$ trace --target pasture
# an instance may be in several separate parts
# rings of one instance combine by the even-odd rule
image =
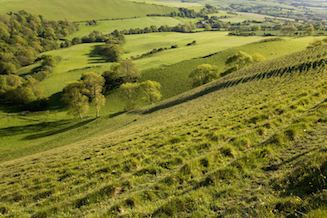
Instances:
[[[99,20],[104,19],[130,18],[139,17],[144,17],[148,14],[152,13],[159,14],[166,14],[175,10],[176,9],[165,6],[141,3],[124,0],[76,0],[72,1],[60,0],[31,0],[27,2],[24,0],[0,0],[1,7],[0,8],[0,14],[5,14],[10,11],[25,10],[36,15],[42,15],[48,19],[53,20],[64,20],[66,19],[70,21],[85,21],[93,19]]]

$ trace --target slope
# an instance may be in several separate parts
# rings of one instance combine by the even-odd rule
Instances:
[[[11,11],[25,10],[33,14],[40,14],[51,20],[61,20],[66,19],[72,21],[84,21],[94,19],[98,20],[101,19],[113,19],[122,18],[143,17],[150,13],[161,14],[165,14],[175,10],[175,9],[164,6],[154,5],[121,0],[32,0],[28,1],[22,0],[0,0],[1,7],[0,8],[0,14],[5,14]]]
[[[326,47],[321,47],[263,63],[235,73],[235,77],[225,78],[194,90],[176,98],[180,103],[146,111],[146,114],[122,114],[128,121],[120,128],[103,130],[94,137],[46,152],[2,163],[0,167],[0,191],[1,213],[6,216],[61,217],[115,217],[119,216],[132,217],[168,217],[241,216],[246,214],[254,217],[275,216],[296,216],[306,214],[310,216],[326,216],[326,184],[327,130],[326,115],[327,101]],[[104,119],[98,122],[114,122],[122,118],[119,116],[108,121]],[[194,95],[185,102],[183,98]],[[229,81],[236,77],[238,81]]]

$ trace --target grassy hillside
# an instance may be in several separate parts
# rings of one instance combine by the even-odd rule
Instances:
[[[140,70],[152,68],[157,68],[163,65],[173,64],[181,61],[203,56],[232,47],[242,45],[260,40],[260,37],[248,37],[244,38],[227,36],[225,32],[202,32],[189,34],[183,33],[155,33],[127,36],[125,45],[123,58],[128,58],[148,52],[155,48],[165,47],[169,47],[174,44],[179,45],[179,48],[162,52],[149,57],[136,60],[135,63]],[[83,72],[90,71],[95,71],[101,73],[109,68],[109,64],[104,62],[101,58],[91,57],[90,54],[95,45],[99,45],[96,43],[90,43],[86,44],[83,44],[64,49],[57,50],[45,53],[54,56],[58,56],[62,58],[61,62],[56,66],[52,75],[41,83],[41,86],[45,88],[47,96],[62,90],[65,85],[70,82],[78,79]],[[186,46],[186,44],[194,40],[198,41],[196,46]]]
[[[13,111],[7,108],[1,108],[0,119],[0,160],[7,160],[33,153],[50,149],[86,136],[78,134],[81,127],[85,127],[84,123],[77,120],[72,120],[71,116],[66,114],[65,110],[58,108],[58,99],[55,94],[52,101],[54,108],[51,106],[49,111],[34,113],[24,113]],[[199,58],[183,61],[169,66],[157,68],[149,69],[142,72],[142,80],[154,80],[160,82],[162,86],[161,91],[164,99],[171,97],[191,89],[191,82],[188,77],[191,71],[199,64],[208,63],[217,65],[220,71],[224,69],[224,63],[228,56],[239,50],[245,51],[250,54],[259,53],[263,54],[268,60],[288,54],[293,51],[299,51],[306,48],[307,44],[313,41],[312,37],[286,40],[254,43],[221,51],[216,54],[206,58]],[[61,56],[62,60],[56,67],[54,72],[45,80],[40,84],[44,91],[44,95],[49,96],[57,92],[61,91],[64,86],[70,82],[78,79],[82,73],[94,71],[95,72],[101,73],[109,68],[109,64],[103,63],[99,60],[91,58],[87,55],[91,48],[92,44],[83,44],[66,49],[49,52],[55,56]],[[102,116],[106,117],[114,115],[122,111],[124,107],[124,103],[119,96],[119,92],[115,92],[108,96],[106,105],[102,110]],[[155,47],[163,45],[158,41],[153,46]],[[89,128],[87,124],[86,129],[96,130],[96,127]],[[149,48],[141,46],[140,49],[148,50]],[[179,58],[187,58],[187,56],[179,56]],[[89,115],[93,117],[93,110]],[[150,60],[157,57],[149,57]],[[197,44],[200,48],[202,44]],[[97,126],[96,121],[93,125]],[[190,49],[196,49],[196,45],[195,47]]]
[[[254,54],[258,53],[264,56],[268,60],[305,49],[308,45],[308,44],[319,38],[311,37],[305,37],[303,38],[284,38],[281,40],[274,41],[264,40],[239,47],[232,48],[221,51],[216,54],[209,55],[209,57],[199,58],[184,61],[157,69],[156,68],[143,71],[142,77],[146,80],[147,79],[158,81],[162,86],[162,93],[165,98],[173,96],[191,89],[191,82],[188,77],[191,71],[198,65],[205,63],[216,65],[219,71],[224,71],[226,58],[238,51],[243,51],[253,55]],[[221,42],[222,45],[230,45],[226,43]],[[214,40],[213,43],[217,43]]]
[[[97,25],[93,26],[88,26],[84,24],[86,23],[80,23],[80,27],[78,31],[70,35],[68,38],[71,39],[75,37],[82,37],[87,35],[91,32],[94,31],[98,31],[103,33],[106,34],[110,33],[115,30],[123,30],[133,28],[143,28],[148,27],[152,25],[159,26],[163,25],[174,26],[178,25],[179,23],[183,23],[183,20],[179,18],[165,17],[140,17],[142,18],[137,18],[117,20],[111,20],[97,21]]]
[[[76,142],[54,150],[2,163],[0,167],[0,203],[1,213],[7,216],[23,217],[27,216],[40,217],[115,217],[119,216],[134,217],[189,217],[220,216],[235,217],[244,214],[255,217],[296,216],[306,214],[310,217],[323,217],[327,215],[326,204],[327,147],[326,98],[327,83],[326,62],[326,46],[259,64],[197,89],[175,98],[179,101],[175,105],[163,103],[144,114],[126,114],[110,119],[104,118],[88,124],[77,130],[81,134],[98,129],[98,133],[84,141]]]
[[[4,14],[11,11],[25,10],[33,14],[40,14],[51,20],[59,20],[66,19],[72,21],[84,21],[94,19],[109,19],[120,18],[143,17],[150,13],[161,14],[165,14],[175,10],[175,9],[164,6],[140,3],[123,0],[32,0],[28,1],[22,0],[0,0],[1,7],[0,8],[0,14]]]

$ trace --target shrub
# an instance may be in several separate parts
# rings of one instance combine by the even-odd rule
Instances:
[[[199,65],[193,70],[189,76],[189,77],[192,81],[193,87],[197,87],[198,86],[203,85],[212,81],[218,78],[219,77],[217,67],[214,66],[209,64],[203,64]]]

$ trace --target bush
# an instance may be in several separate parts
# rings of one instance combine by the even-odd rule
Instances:
[[[191,73],[189,76],[189,77],[192,81],[193,87],[197,87],[198,86],[203,85],[212,81],[218,78],[219,77],[218,73],[218,69],[214,66],[209,64],[201,64],[203,65],[198,65]]]
[[[119,45],[115,44],[108,44],[104,45],[96,46],[94,50],[92,51],[93,55],[98,55],[103,57],[106,61],[113,62],[118,62],[122,53],[122,51]]]

